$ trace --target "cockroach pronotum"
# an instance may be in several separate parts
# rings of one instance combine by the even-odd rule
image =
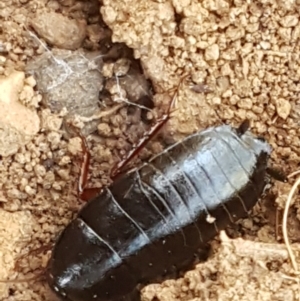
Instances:
[[[64,230],[57,241],[48,265],[47,276],[50,287],[63,299],[74,301],[98,301],[139,300],[138,285],[145,285],[155,281],[160,277],[169,278],[175,276],[177,271],[184,271],[192,267],[195,257],[205,258],[208,242],[213,239],[220,230],[246,216],[261,196],[266,185],[269,171],[268,162],[271,151],[270,145],[262,138],[256,137],[248,131],[249,123],[246,121],[237,129],[227,125],[212,127],[192,135],[168,148],[137,169],[122,174],[108,187],[103,189],[100,194],[93,198],[82,208],[77,217]],[[167,119],[153,128],[151,134],[155,133]],[[128,161],[128,157],[118,168]],[[139,147],[145,144],[144,140]]]

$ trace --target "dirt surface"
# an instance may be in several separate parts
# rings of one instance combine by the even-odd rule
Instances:
[[[159,140],[153,142],[141,154],[141,159],[158,152],[167,144],[208,126],[223,123],[237,125],[246,118],[250,119],[253,132],[264,136],[273,147],[272,162],[289,173],[298,169],[300,149],[299,53],[300,14],[298,1],[212,1],[181,0],[151,1],[119,0],[87,1],[65,0],[56,1],[38,0],[24,1],[7,0],[0,3],[0,102],[4,109],[0,111],[0,149],[2,157],[0,183],[0,280],[25,279],[20,283],[0,283],[0,300],[40,300],[55,301],[55,297],[40,276],[34,281],[26,281],[46,266],[51,246],[57,235],[82,206],[76,195],[76,182],[78,178],[81,146],[79,138],[67,132],[66,118],[71,118],[76,125],[83,128],[92,121],[95,133],[87,137],[92,155],[90,186],[101,186],[109,183],[109,171],[149,127],[149,123],[167,110],[174,89],[184,74],[191,74],[181,85],[172,117],[162,131]],[[280,229],[283,208],[293,179],[287,184],[276,183],[261,202],[256,206],[253,215],[226,232],[233,240],[224,235],[212,242],[213,254],[207,262],[198,264],[196,269],[185,274],[182,278],[148,286],[142,291],[144,300],[265,300],[300,300],[299,286],[290,264]],[[88,57],[86,71],[99,72],[101,81],[99,98],[89,94],[88,100],[94,101],[90,115],[81,115],[67,98],[65,108],[56,112],[50,105],[61,95],[68,95],[67,90],[57,91],[46,102],[47,93],[37,90],[42,83],[28,72],[28,65],[47,52],[60,68],[62,75],[74,72],[71,65],[55,54],[54,48],[71,51],[83,50],[98,53],[103,58],[100,63]],[[290,212],[288,231],[299,261],[299,200],[296,199]],[[80,79],[86,74],[80,69],[80,76],[70,77],[50,76],[48,87],[59,79],[78,81],[79,92],[94,93],[98,88],[89,89]],[[133,62],[130,50],[120,44],[113,47],[109,39],[111,29],[113,42],[124,43],[133,50],[134,57],[141,60],[146,77],[140,75]],[[146,83],[149,77],[154,89],[153,105],[148,102],[153,90]],[[99,11],[109,28],[103,25]],[[154,104],[154,111],[145,110],[144,106],[152,108]],[[118,76],[124,76],[120,83]]]

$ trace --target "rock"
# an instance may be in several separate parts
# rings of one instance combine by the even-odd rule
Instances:
[[[216,44],[214,44],[206,48],[205,53],[205,58],[207,61],[211,60],[215,61],[219,59],[219,46]]]
[[[19,101],[19,95],[22,94],[23,96],[27,93],[22,93],[25,87],[24,83],[25,79],[25,74],[22,72],[15,71],[7,77],[0,77],[0,101],[1,105],[0,116],[0,155],[4,156],[8,156],[16,153],[19,148],[20,147],[25,144],[39,131],[40,125],[40,120],[36,111],[25,106]]]
[[[276,109],[278,116],[285,120],[289,115],[291,111],[291,105],[289,101],[285,99],[281,98],[280,98],[276,100]]]
[[[73,52],[67,50],[55,49],[50,53],[46,53],[28,63],[26,71],[34,76],[37,83],[37,88],[43,95],[43,103],[46,107],[50,108],[53,113],[59,113],[64,107],[71,113],[77,113],[83,116],[89,116],[93,114],[98,105],[98,94],[102,87],[103,83],[103,76],[101,75],[102,65],[101,53],[96,52],[89,53],[82,50]]]
[[[99,99],[98,101],[99,92],[103,86],[103,77],[101,73],[103,64],[100,52],[73,51],[58,49],[53,49],[51,53],[45,53],[39,57],[31,61],[27,66],[26,71],[34,76],[37,83],[37,88],[43,95],[43,105],[51,110],[52,113],[60,113],[65,107],[68,115],[77,115],[85,117],[89,117],[99,111]],[[85,130],[89,133],[97,129],[97,120],[88,124]]]
[[[53,12],[38,11],[34,18],[30,22],[31,25],[41,38],[42,38],[50,44],[56,47],[70,50],[74,50],[78,49],[81,45],[86,36],[87,32],[87,26],[86,21],[73,20],[66,17],[60,14]]]

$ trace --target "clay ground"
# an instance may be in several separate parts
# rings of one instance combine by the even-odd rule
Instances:
[[[131,148],[127,138],[138,140],[149,126],[150,121],[165,111],[172,95],[170,89],[176,88],[182,75],[191,74],[180,88],[175,110],[170,120],[161,133],[160,140],[153,141],[142,154],[142,160],[182,137],[211,125],[223,123],[237,125],[246,118],[250,119],[252,131],[265,137],[273,147],[272,162],[288,174],[299,169],[300,139],[299,63],[300,11],[298,1],[269,0],[247,1],[203,0],[165,0],[160,1],[112,0],[95,1],[57,0],[7,0],[0,3],[0,101],[0,149],[2,158],[0,166],[0,280],[26,279],[19,283],[0,283],[0,300],[27,301],[56,300],[43,278],[35,275],[44,269],[51,251],[47,251],[59,233],[83,204],[76,198],[76,183],[79,171],[77,164],[81,148],[80,141],[76,135],[66,135],[65,118],[71,110],[78,125],[85,126],[86,133],[95,132],[87,137],[92,155],[90,184],[99,186],[108,184],[109,169]],[[281,225],[283,208],[294,178],[285,184],[275,183],[249,217],[227,231],[227,235],[212,242],[213,254],[207,262],[199,264],[181,278],[147,286],[143,291],[143,300],[238,300],[291,301],[300,299],[300,289],[282,240]],[[109,31],[101,25],[100,10],[105,24],[111,29],[113,42],[124,43],[134,51],[135,58],[140,59],[146,75],[153,83],[155,109],[143,116],[136,98],[130,108],[121,93],[133,86],[127,75],[126,61],[117,62],[119,53],[109,62],[87,57],[87,52],[100,53],[99,44]],[[293,202],[288,221],[288,232],[299,262],[299,196]],[[115,81],[108,89],[115,98],[106,101],[105,105],[98,105],[98,92],[104,84],[103,78],[119,72],[125,74],[124,88],[121,92]],[[88,73],[79,69],[80,76],[69,77],[68,71],[83,67],[78,62],[86,62]],[[57,64],[47,71],[47,76],[40,73],[51,60]],[[79,104],[75,111],[73,100],[82,92]],[[135,74],[140,86],[146,89],[143,79]],[[47,53],[51,58],[38,63],[38,59]],[[78,56],[75,61],[64,59],[74,53]],[[59,85],[76,81],[75,87]],[[71,51],[66,54],[56,48]],[[89,82],[84,82],[85,76],[89,76]],[[76,53],[80,49],[84,49],[85,53]],[[35,276],[35,281],[25,280]]]

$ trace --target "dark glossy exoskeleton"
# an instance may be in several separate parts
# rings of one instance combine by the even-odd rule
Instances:
[[[246,128],[241,127],[237,130],[227,125],[217,126],[192,135],[165,150],[140,168],[121,176],[109,187],[85,205],[76,219],[71,222],[62,233],[55,246],[48,268],[48,280],[51,287],[63,298],[74,301],[101,301],[132,300],[138,296],[137,285],[151,283],[161,276],[173,276],[175,271],[183,271],[191,267],[196,255],[206,248],[207,243],[222,229],[246,215],[259,199],[266,184],[267,162],[272,148],[263,139],[254,137]]]

